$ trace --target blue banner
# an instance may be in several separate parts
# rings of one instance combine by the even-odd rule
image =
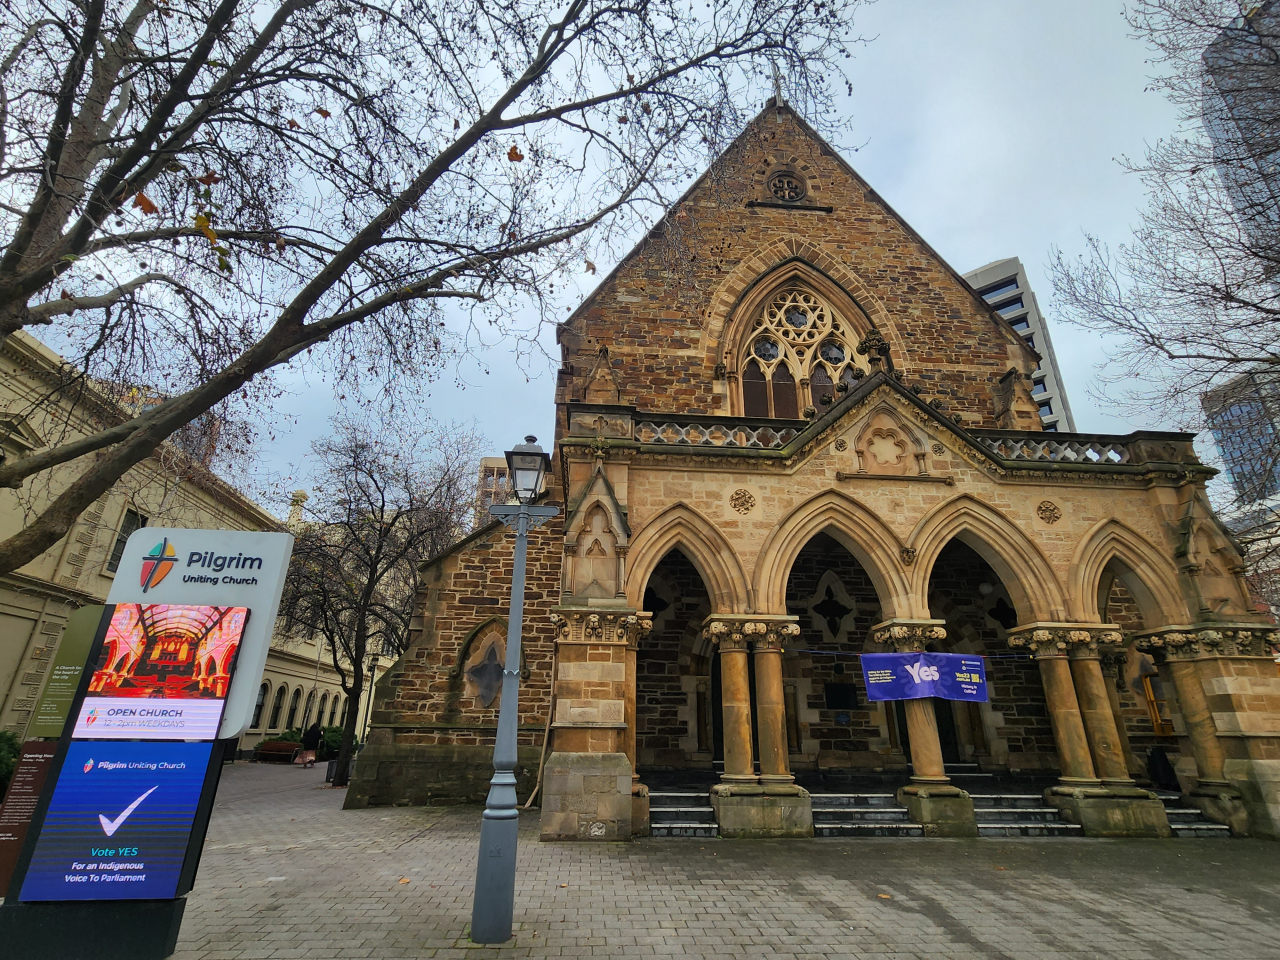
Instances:
[[[935,697],[952,700],[983,702],[988,701],[983,658],[974,655],[931,653],[884,654],[862,654],[861,659],[868,701],[883,701]]]
[[[64,900],[166,899],[175,895],[211,753],[212,743],[73,742],[70,746],[18,898],[23,901]]]

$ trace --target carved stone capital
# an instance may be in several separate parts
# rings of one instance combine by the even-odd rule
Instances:
[[[1008,641],[1011,647],[1028,649],[1036,658],[1052,658],[1069,656],[1073,659],[1099,659],[1101,655],[1099,647],[1115,647],[1123,643],[1124,635],[1117,625],[1109,624],[1032,623],[1010,630]]]
[[[1136,636],[1136,646],[1159,661],[1198,659],[1208,657],[1271,657],[1280,640],[1280,630],[1269,624],[1216,624],[1209,626],[1202,624],[1164,627],[1158,630],[1144,632]]]
[[[945,620],[917,620],[895,619],[874,625],[870,632],[870,640],[875,643],[884,645],[894,652],[904,653],[913,652],[923,652],[929,642],[943,641],[946,637]]]
[[[617,619],[615,630],[617,639],[623,641],[633,647],[645,636],[651,631],[653,624],[651,617],[636,615],[624,615]]]
[[[703,637],[724,651],[746,650],[749,645],[757,651],[780,651],[784,637],[798,636],[800,629],[792,617],[761,615],[713,615],[704,624]]]

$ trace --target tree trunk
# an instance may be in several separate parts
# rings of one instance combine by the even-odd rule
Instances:
[[[353,672],[352,688],[348,693],[348,704],[343,726],[343,732],[337,759],[337,766],[332,783],[336,787],[348,786],[350,759],[353,753],[356,732],[359,719],[360,702],[363,685],[363,677],[361,671],[357,670]]]

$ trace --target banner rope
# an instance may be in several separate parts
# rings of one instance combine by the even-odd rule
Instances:
[[[795,648],[784,648],[782,652],[805,653],[832,656],[861,657],[863,653]],[[983,659],[1011,659],[1030,660],[1035,658],[1030,654],[1013,654],[993,655],[964,653],[962,654],[949,654],[957,656],[979,657]]]

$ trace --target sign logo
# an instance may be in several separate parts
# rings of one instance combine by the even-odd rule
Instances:
[[[89,758],[83,767],[84,773],[88,773],[94,768],[95,762],[93,758]]]
[[[86,717],[86,724],[91,726],[98,720],[98,712],[96,708],[90,710]]]
[[[141,572],[140,583],[144,594],[152,587],[156,586],[169,574],[176,562],[176,549],[166,536],[162,541],[153,548],[144,559]]]
[[[911,676],[914,682],[918,683],[930,681],[938,681],[940,678],[940,669],[936,666],[932,666],[922,663],[913,665],[911,664],[904,664],[905,668]]]
[[[99,814],[99,820],[102,828],[107,837],[111,837],[147,797],[157,789],[157,784],[136,799],[114,820],[109,820],[104,814]]]

